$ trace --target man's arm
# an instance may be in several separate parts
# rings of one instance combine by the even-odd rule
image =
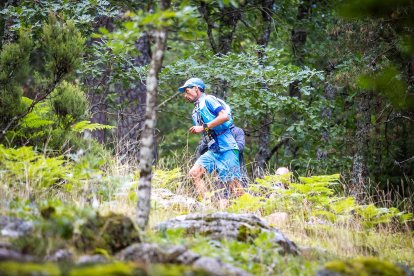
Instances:
[[[226,111],[227,110],[222,109],[218,114],[218,115],[215,119],[208,123],[207,122],[207,127],[210,128],[210,129],[220,125],[228,121],[230,118]],[[194,126],[189,129],[190,134],[191,133],[196,134],[200,133],[204,130],[203,126]]]
[[[220,125],[230,120],[230,117],[225,109],[224,109],[219,112],[217,117],[213,120],[211,122],[207,123],[207,127],[210,128],[210,129]]]

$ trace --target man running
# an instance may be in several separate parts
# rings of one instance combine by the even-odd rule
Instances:
[[[240,178],[239,149],[230,129],[232,122],[231,118],[222,103],[222,101],[211,95],[204,94],[205,84],[200,78],[191,78],[185,82],[185,84],[178,89],[187,101],[194,104],[194,108],[192,113],[192,117],[194,124],[188,131],[193,134],[203,134],[208,146],[208,150],[198,158],[189,173],[198,194],[201,198],[205,197],[207,190],[203,178],[206,172],[211,173],[216,170],[221,181],[227,184],[232,196],[238,197],[244,194],[244,190],[240,182]]]

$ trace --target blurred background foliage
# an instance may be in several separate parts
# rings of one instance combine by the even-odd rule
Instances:
[[[207,85],[206,91],[225,99],[232,107],[235,123],[246,131],[245,159],[251,179],[263,178],[263,171],[272,174],[278,166],[287,166],[297,175],[308,175],[340,173],[343,178],[343,190],[351,195],[378,195],[379,191],[389,197],[399,208],[412,210],[414,182],[414,101],[413,94],[414,66],[413,3],[407,0],[392,1],[244,0],[223,1],[203,0],[172,1],[171,9],[163,12],[151,1],[111,1],[101,0],[67,1],[40,0],[36,1],[17,0],[2,2],[0,17],[0,72],[1,96],[0,109],[1,143],[8,148],[27,146],[49,153],[49,158],[68,158],[80,156],[91,162],[90,173],[109,163],[107,156],[113,156],[120,162],[135,165],[145,108],[145,82],[152,45],[151,28],[160,24],[168,24],[169,31],[168,46],[160,78],[157,135],[157,146],[154,150],[154,162],[173,170],[189,162],[200,137],[186,133],[191,124],[190,114],[192,107],[177,95],[177,88],[189,77],[202,77]],[[84,166],[75,173],[83,174],[88,166]]]

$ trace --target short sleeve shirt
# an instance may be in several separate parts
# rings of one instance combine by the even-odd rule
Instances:
[[[202,94],[196,103],[192,114],[192,118],[195,125],[203,125],[203,123],[208,123],[214,120],[218,115],[221,110],[225,110],[231,115],[231,111],[227,104],[215,97],[211,95],[207,95],[203,93]],[[237,144],[230,130],[230,126],[232,125],[232,118],[230,120],[220,125],[213,128],[217,136],[220,148],[220,152],[225,152],[223,151],[238,149]]]

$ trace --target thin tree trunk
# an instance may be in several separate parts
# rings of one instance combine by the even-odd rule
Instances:
[[[353,157],[353,163],[351,175],[350,185],[348,186],[348,190],[349,194],[355,197],[359,202],[363,201],[366,189],[368,172],[367,161],[369,147],[369,137],[370,119],[371,115],[369,111],[370,94],[366,92],[362,92],[358,100],[357,114],[356,117],[357,118],[356,125],[357,127],[354,139],[355,151]]]
[[[325,160],[328,158],[328,154],[327,147],[329,145],[330,141],[330,133],[328,129],[324,129],[326,130],[322,130],[321,137],[321,141],[322,141],[321,145],[317,148],[317,159],[320,160]],[[324,97],[325,97],[327,101],[332,102],[334,99],[336,91],[334,86],[328,82],[325,83],[324,93]],[[325,120],[330,121],[332,118],[332,110],[330,106],[323,108],[322,111],[321,117]]]
[[[266,169],[266,164],[270,154],[270,146],[272,114],[269,112],[263,116],[260,122],[261,128],[259,132],[259,148],[257,154],[256,152],[254,167],[254,177],[262,178]],[[264,50],[267,46],[270,39],[272,20],[274,0],[264,0],[260,2],[260,8],[263,21],[263,29],[261,35],[258,39],[257,43],[260,47],[260,50],[258,52],[258,58],[261,65],[264,66],[266,59],[265,51]],[[263,83],[262,85],[264,89],[268,90],[267,84]]]
[[[161,67],[167,40],[167,30],[165,27],[154,32],[154,36],[156,43],[146,82],[147,88],[146,110],[144,127],[142,133],[141,139],[140,162],[139,167],[140,171],[140,175],[138,191],[137,216],[137,224],[140,229],[144,230],[148,224],[150,209],[151,185],[152,173],[153,150],[155,142],[154,132],[156,125],[156,108],[158,80],[158,75]],[[161,9],[164,10],[168,8],[170,4],[170,0],[161,0]]]
[[[270,139],[271,123],[272,119],[269,113],[262,118],[261,122],[262,126],[259,131],[259,138],[258,151],[255,157],[255,165],[253,174],[255,178],[263,178],[266,170],[267,169],[266,162],[270,153],[269,145],[270,143]]]

